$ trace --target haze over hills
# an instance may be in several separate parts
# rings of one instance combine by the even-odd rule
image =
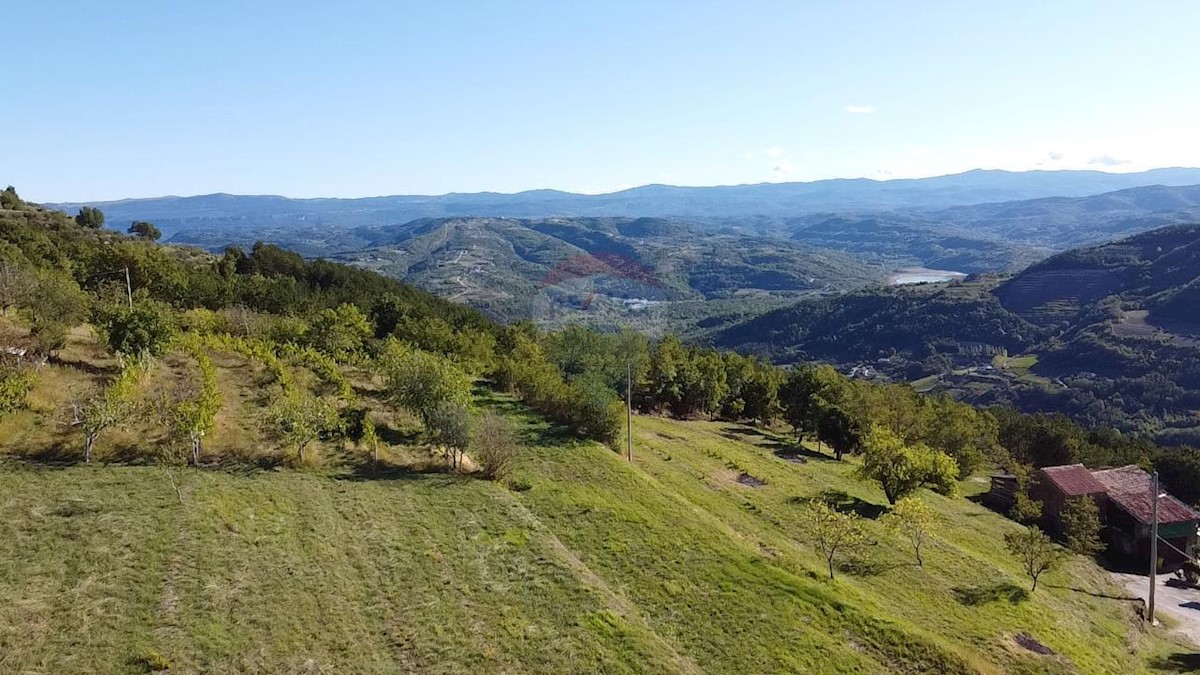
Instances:
[[[172,196],[118,201],[56,204],[50,206],[72,212],[84,205],[99,207],[115,222],[149,219],[169,234],[190,226],[242,228],[246,227],[312,225],[348,227],[389,224],[427,217],[483,216],[529,218],[560,216],[678,216],[682,217],[793,216],[815,212],[928,208],[1040,198],[1085,196],[1146,185],[1200,185],[1200,169],[1166,168],[1137,173],[1118,174],[1095,171],[1045,171],[1015,172],[983,170],[929,178],[879,181],[870,179],[838,179],[801,183],[774,183],[711,187],[643,186],[609,194],[589,195],[550,190],[535,190],[512,194],[480,193],[431,196],[405,195],[350,199],[323,198],[295,199],[277,196],[246,196],[219,194],[188,197]]]

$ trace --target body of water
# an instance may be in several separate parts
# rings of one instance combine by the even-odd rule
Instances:
[[[895,271],[888,279],[889,285],[901,285],[910,284],[944,282],[964,278],[966,274],[954,271],[922,268],[902,268]]]

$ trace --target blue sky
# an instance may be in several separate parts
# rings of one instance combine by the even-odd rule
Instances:
[[[5,95],[0,108],[0,183],[13,183],[27,199],[54,201],[220,192],[334,196],[551,188],[595,192],[654,182],[701,185],[866,176],[876,178],[935,175],[976,168],[1091,168],[1114,171],[1200,163],[1200,50],[1195,49],[1200,3],[1194,2],[690,2],[276,2],[24,2],[5,5],[0,49]]]

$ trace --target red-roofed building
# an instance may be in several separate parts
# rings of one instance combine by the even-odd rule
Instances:
[[[1041,468],[1035,474],[1036,480],[1030,490],[1030,496],[1043,502],[1043,526],[1052,533],[1061,534],[1062,524],[1059,516],[1067,501],[1074,498],[1087,497],[1097,502],[1101,522],[1109,553],[1144,560],[1149,554],[1153,504],[1150,475],[1139,467],[1134,465],[1092,471],[1080,464]],[[1200,526],[1200,514],[1168,493],[1158,499],[1159,546],[1158,551],[1166,566],[1175,565],[1193,556],[1197,545],[1197,533]],[[1014,481],[994,481],[991,489],[995,494],[991,501],[1009,507],[1012,502],[1011,487],[1003,489]]]
[[[1036,480],[1030,491],[1033,498],[1043,502],[1043,521],[1048,530],[1055,533],[1061,533],[1061,523],[1057,517],[1069,499],[1080,497],[1089,497],[1095,500],[1103,518],[1106,489],[1083,464],[1079,464],[1041,468],[1035,475]]]
[[[1104,486],[1107,497],[1107,508],[1104,513],[1110,545],[1124,555],[1140,558],[1148,556],[1153,512],[1152,477],[1139,467],[1131,465],[1122,467],[1093,471],[1093,476]],[[1197,542],[1197,530],[1200,525],[1200,514],[1173,496],[1166,494],[1158,499],[1158,517],[1159,537],[1170,545],[1159,545],[1158,553],[1167,565],[1183,562],[1186,558],[1180,551],[1185,551],[1189,559],[1194,553]]]

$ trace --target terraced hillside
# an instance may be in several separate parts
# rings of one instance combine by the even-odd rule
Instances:
[[[596,444],[570,440],[508,398],[480,391],[475,403],[518,420],[525,444],[510,488],[437,469],[401,418],[382,417],[381,436],[390,441],[382,467],[373,471],[350,459],[354,447],[319,443],[307,468],[283,468],[270,461],[270,444],[248,433],[259,414],[252,369],[231,355],[218,360],[226,416],[211,440],[234,458],[183,472],[180,501],[161,469],[134,460],[154,440],[145,421],[97,448],[99,464],[74,464],[70,432],[39,421],[73,388],[86,387],[106,364],[87,335],[77,332],[63,358],[76,365],[48,365],[32,396],[33,414],[17,413],[0,422],[0,630],[0,672],[120,673],[168,666],[171,673],[225,672],[452,673],[497,672],[1140,673],[1187,663],[1189,648],[1139,627],[1132,604],[1093,563],[1078,558],[1027,594],[1027,582],[999,541],[1018,526],[963,497],[922,496],[944,519],[919,568],[902,542],[876,522],[885,502],[878,488],[851,478],[852,467],[757,429],[734,424],[636,419],[634,463]],[[831,582],[801,528],[804,501],[815,496],[863,513],[876,546]],[[365,385],[359,386],[364,403],[379,405]],[[970,480],[961,489],[969,497],[983,486]]]

